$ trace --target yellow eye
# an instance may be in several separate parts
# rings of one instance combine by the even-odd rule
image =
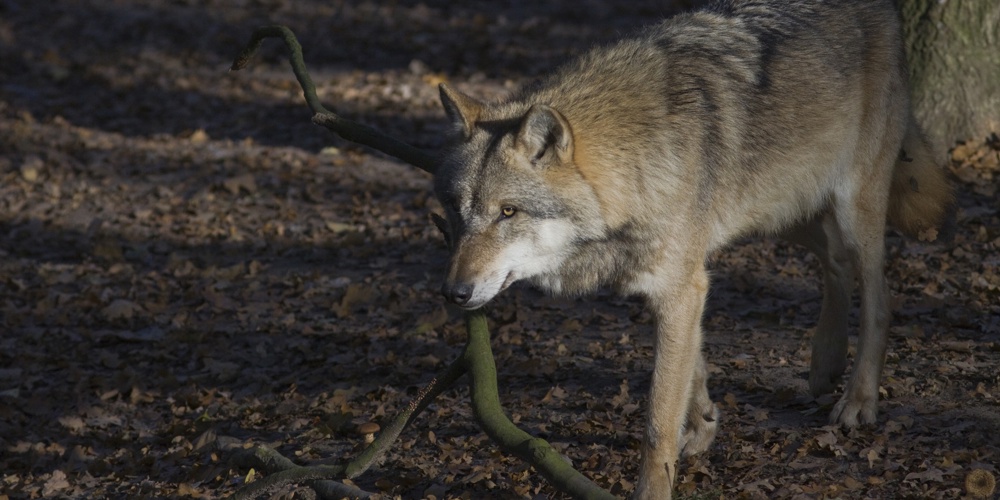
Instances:
[[[514,207],[506,206],[501,209],[501,212],[504,218],[509,218],[513,216],[516,212],[516,210]]]

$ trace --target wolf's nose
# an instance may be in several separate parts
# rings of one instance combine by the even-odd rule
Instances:
[[[460,306],[467,304],[472,297],[473,287],[471,284],[461,283],[450,284],[446,283],[442,288],[442,293],[447,299]]]

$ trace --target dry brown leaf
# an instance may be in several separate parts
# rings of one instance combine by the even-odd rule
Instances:
[[[920,472],[911,472],[905,476],[904,481],[940,482],[944,480],[944,474],[942,470],[932,467],[930,467],[925,470]]]
[[[132,319],[135,315],[143,312],[143,308],[134,302],[124,299],[116,299],[101,310],[101,314],[108,320],[112,321],[121,319],[128,320]]]
[[[71,487],[66,475],[62,470],[55,470],[45,482],[41,492],[44,497],[55,497],[59,493]]]
[[[78,416],[72,415],[68,415],[59,417],[58,422],[63,426],[75,433],[77,433],[84,429],[86,425],[83,420],[83,419]]]

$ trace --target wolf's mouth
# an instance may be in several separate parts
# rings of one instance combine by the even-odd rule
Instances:
[[[501,292],[507,289],[516,279],[514,275],[513,271],[512,271],[508,273],[508,274],[500,288]]]

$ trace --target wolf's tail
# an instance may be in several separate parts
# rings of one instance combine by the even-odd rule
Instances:
[[[888,215],[888,222],[908,235],[915,237],[924,230],[936,227],[944,221],[953,203],[953,191],[945,176],[945,171],[938,164],[933,149],[927,141],[912,116],[903,143],[899,158],[896,163],[891,188]]]

